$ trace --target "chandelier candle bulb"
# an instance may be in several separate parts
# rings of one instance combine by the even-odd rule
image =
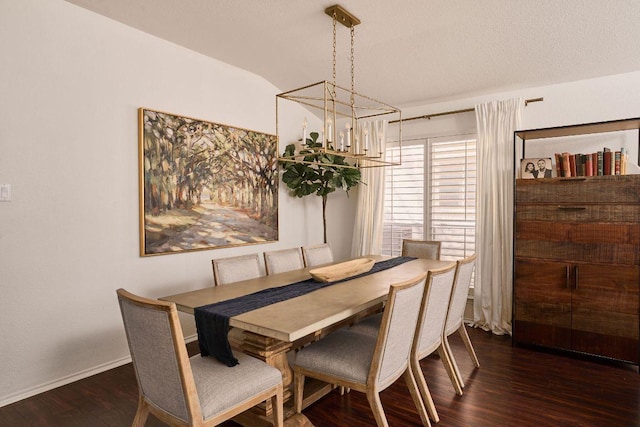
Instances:
[[[307,133],[307,120],[305,116],[303,123],[302,128],[303,126],[302,146],[306,145]]]
[[[340,133],[340,151],[344,151],[344,133],[342,130]]]
[[[369,132],[367,128],[365,128],[363,132],[364,134],[365,139],[364,146],[364,150],[367,151],[368,151],[369,147]]]
[[[330,143],[332,142],[332,122],[331,118],[328,118],[327,121],[327,142]]]
[[[351,127],[350,123],[346,123],[345,126],[346,130],[347,142],[346,141],[347,150],[351,145],[351,132],[350,134]]]

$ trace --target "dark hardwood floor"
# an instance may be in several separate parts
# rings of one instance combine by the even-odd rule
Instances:
[[[451,337],[451,343],[465,381],[464,396],[456,396],[438,357],[430,357],[421,362],[440,417],[439,426],[468,426],[483,427],[506,426],[530,427],[551,426],[604,426],[627,427],[640,426],[640,376],[635,366],[546,352],[511,346],[511,337],[494,335],[470,328],[469,332],[482,367],[474,370],[459,337]],[[42,427],[131,426],[137,403],[137,387],[133,367],[129,364],[4,407],[0,409],[0,427],[38,426]],[[303,412],[317,427],[342,426],[346,427],[373,426],[375,422],[364,395],[353,391],[341,397],[336,390]],[[402,378],[380,395],[390,426],[420,426],[420,420]],[[146,425],[150,427],[164,425],[151,416]],[[225,427],[235,426],[231,421]]]

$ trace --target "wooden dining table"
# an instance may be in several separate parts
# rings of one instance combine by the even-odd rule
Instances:
[[[276,303],[231,317],[229,323],[234,333],[229,333],[229,340],[234,351],[241,351],[258,358],[279,369],[283,376],[286,426],[312,426],[303,414],[294,414],[291,386],[293,375],[289,360],[297,349],[339,328],[354,323],[360,318],[380,310],[387,297],[391,285],[411,279],[424,272],[451,266],[453,261],[414,259],[392,268],[341,282],[288,300]],[[309,268],[305,268],[243,281],[191,291],[159,298],[160,300],[174,302],[179,311],[194,314],[194,308],[251,294],[269,288],[277,287],[310,279]],[[250,412],[233,419],[243,425],[254,426],[270,425],[269,418],[271,412],[270,401]],[[311,383],[306,385],[303,406],[306,407],[333,389],[333,385],[324,383]],[[370,256],[376,261],[389,258],[378,256]]]

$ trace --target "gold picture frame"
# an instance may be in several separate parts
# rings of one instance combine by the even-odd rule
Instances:
[[[272,242],[278,240],[278,184],[277,141],[274,135],[139,107],[139,179],[140,209],[140,255],[147,256]]]

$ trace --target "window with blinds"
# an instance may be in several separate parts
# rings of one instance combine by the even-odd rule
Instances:
[[[424,226],[425,208],[424,204],[425,186],[424,170],[425,150],[424,144],[403,145],[402,149],[401,165],[386,168],[385,180],[383,234],[383,246],[382,251],[383,255],[400,256],[402,239],[422,239],[424,235]],[[397,146],[388,145],[386,151],[387,158],[395,162],[399,161],[399,150]]]
[[[476,141],[473,135],[456,137],[419,139],[402,144],[402,164],[387,169],[385,187],[385,210],[383,244],[383,255],[400,256],[402,239],[438,240],[442,242],[441,259],[448,260],[457,260],[475,253],[476,193]],[[387,157],[397,159],[399,151],[397,147],[387,146]]]

